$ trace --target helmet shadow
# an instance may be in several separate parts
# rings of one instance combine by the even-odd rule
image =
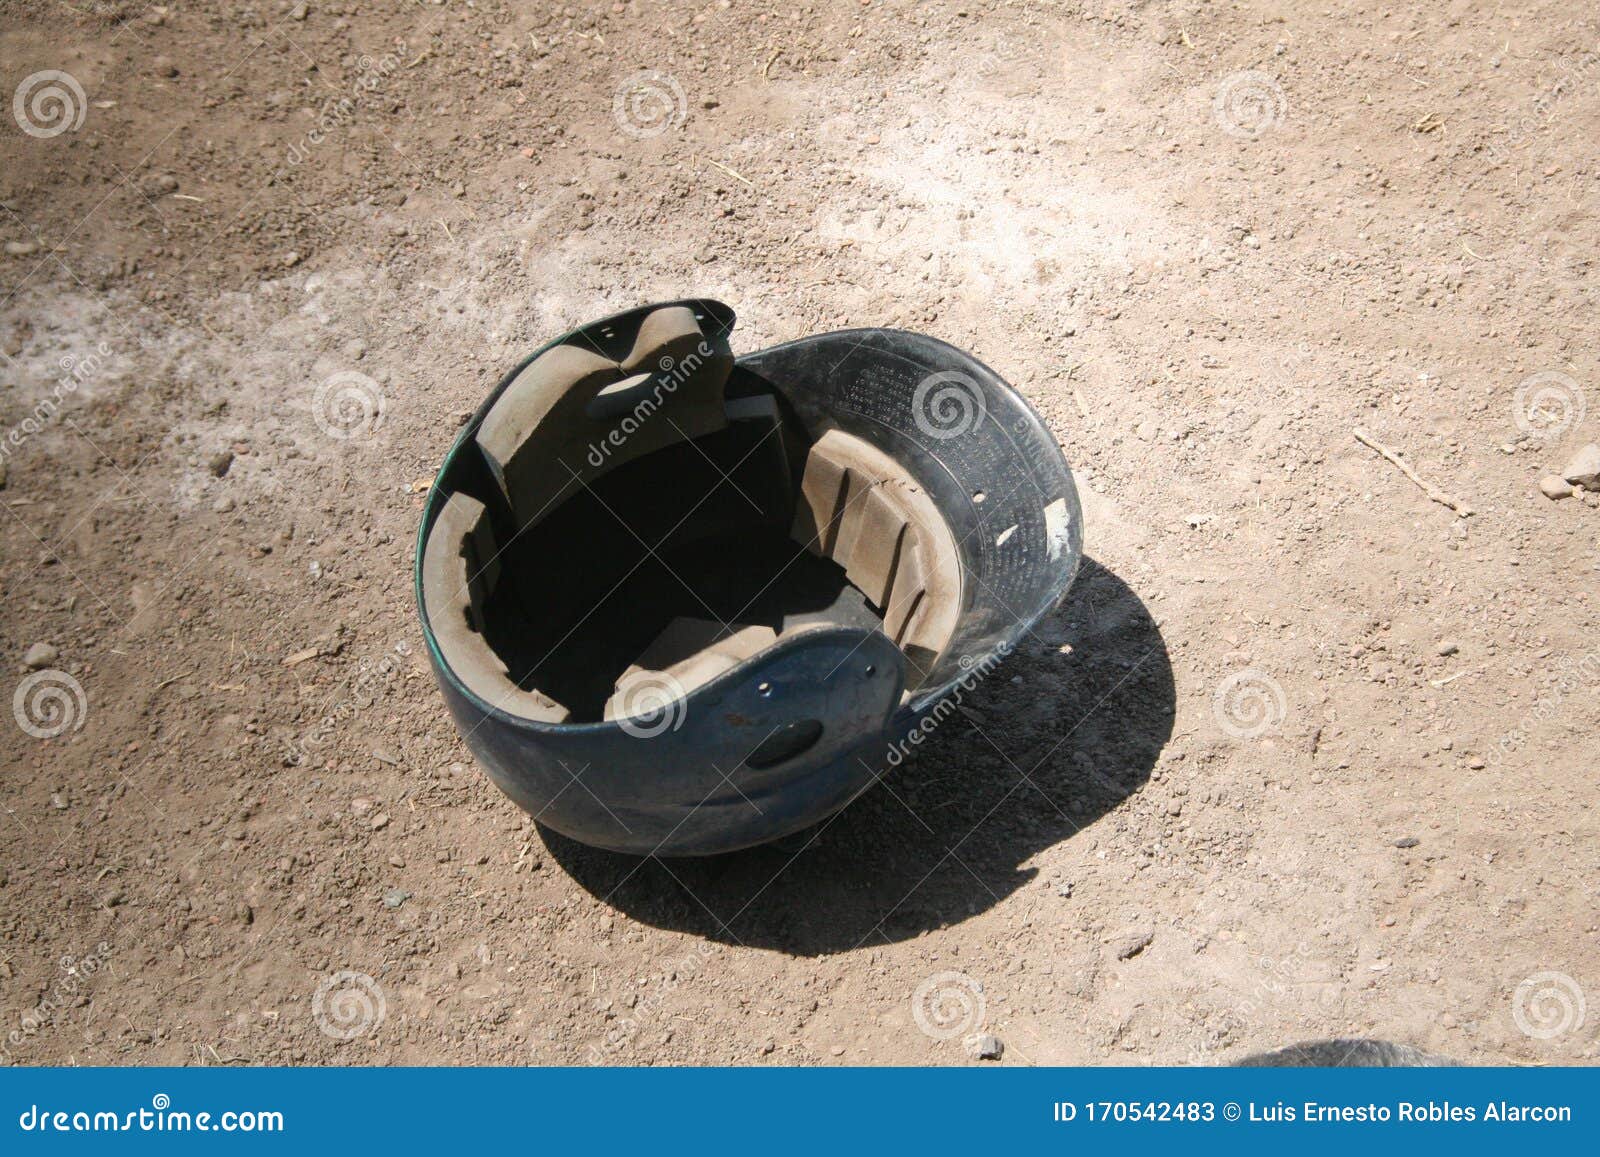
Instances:
[[[1037,878],[1034,856],[1090,827],[1145,783],[1174,727],[1175,687],[1169,656],[1157,624],[1137,595],[1117,576],[1086,557],[1066,601],[1025,636],[1012,655],[909,758],[837,815],[805,831],[761,847],[697,860],[620,855],[585,846],[541,827],[549,854],[591,894],[642,923],[733,944],[811,956],[893,943],[960,922],[993,907]]]

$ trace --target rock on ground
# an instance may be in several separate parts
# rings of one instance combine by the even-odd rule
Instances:
[[[1600,490],[1600,444],[1590,443],[1581,448],[1572,458],[1562,473],[1562,478],[1569,483],[1582,486],[1587,490]]]

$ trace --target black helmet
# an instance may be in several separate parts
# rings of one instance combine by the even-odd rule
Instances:
[[[1068,589],[1081,556],[1081,509],[1057,442],[1024,398],[972,356],[930,337],[889,329],[855,329],[811,336],[735,359],[729,347],[733,310],[713,300],[684,300],[622,312],[562,336],[519,364],[480,407],[447,455],[426,504],[418,540],[415,586],[430,658],[456,724],[497,785],[538,821],[582,843],[636,854],[701,855],[734,850],[795,832],[838,811],[924,740],[944,698],[986,674]]]

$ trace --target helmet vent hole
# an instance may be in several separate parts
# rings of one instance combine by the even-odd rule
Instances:
[[[783,725],[766,738],[743,762],[752,770],[764,770],[794,758],[813,747],[820,738],[824,729],[822,723],[815,719],[805,719]]]

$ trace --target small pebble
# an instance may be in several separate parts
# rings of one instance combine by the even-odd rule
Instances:
[[[232,450],[223,450],[213,455],[208,462],[208,469],[215,476],[219,478],[224,477],[230,469],[235,457]]]
[[[1154,929],[1146,928],[1134,932],[1119,939],[1114,945],[1114,952],[1118,960],[1125,960],[1133,958],[1142,952],[1152,943],[1154,935]]]
[[[37,642],[29,647],[24,657],[24,662],[28,669],[37,670],[52,666],[57,660],[59,656],[59,650],[51,644],[44,642]]]
[[[1394,841],[1394,847],[1401,849],[1405,849],[1419,846],[1420,840],[1416,837],[1407,836]]]
[[[152,198],[171,194],[177,191],[180,186],[176,178],[170,174],[154,174],[141,181],[141,188],[147,196]]]
[[[1436,648],[1436,654],[1441,657],[1447,657],[1455,654],[1459,652],[1459,645],[1454,639],[1448,639],[1440,642]]]
[[[1555,475],[1549,475],[1542,478],[1539,483],[1539,489],[1548,499],[1557,500],[1572,496],[1573,488],[1567,481]]]
[[[996,1060],[1002,1057],[1004,1050],[1004,1043],[992,1034],[980,1034],[973,1043],[973,1050],[976,1057],[983,1060]]]

